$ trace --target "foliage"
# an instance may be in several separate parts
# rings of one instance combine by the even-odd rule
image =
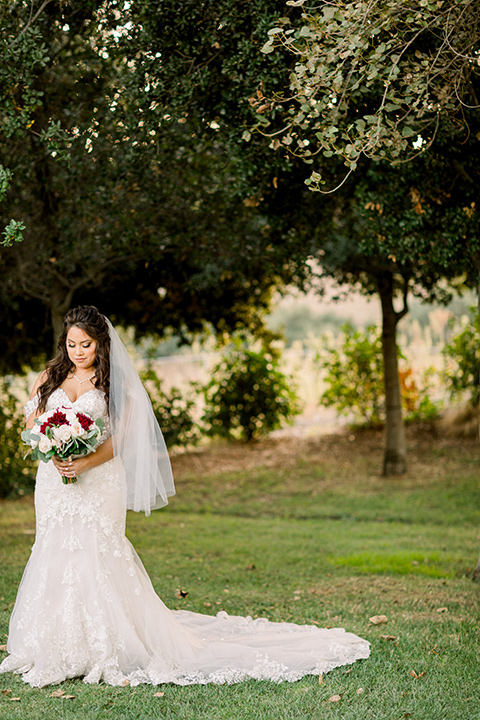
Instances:
[[[26,449],[22,442],[20,434],[24,427],[24,417],[17,398],[12,391],[10,379],[4,378],[0,381],[0,498],[20,496],[33,491],[36,464],[28,457],[23,459]]]
[[[156,418],[161,428],[167,447],[171,448],[177,446],[183,447],[196,445],[200,439],[200,432],[198,423],[194,418],[196,403],[191,394],[183,392],[173,386],[167,393],[163,390],[161,381],[150,363],[145,371],[141,373],[141,378],[149,394]]]
[[[238,338],[227,351],[214,369],[212,378],[204,392],[206,405],[202,420],[207,426],[207,433],[213,436],[234,437],[238,431],[244,440],[249,441],[280,427],[284,421],[290,422],[299,411],[298,401],[291,380],[284,375],[280,368],[278,352],[268,345],[257,350],[246,348]]]
[[[470,84],[477,76],[476,65],[469,60],[473,51],[462,42],[466,32],[475,35],[477,18],[473,2],[466,0],[463,14],[456,9],[445,24],[449,3],[413,2],[372,2],[321,4],[299,19],[297,0],[290,0],[282,9],[267,0],[245,4],[226,0],[216,4],[184,2],[179,5],[169,0],[155,7],[141,3],[123,5],[133,29],[123,35],[118,46],[133,65],[139,106],[149,127],[156,129],[164,117],[189,125],[203,141],[214,134],[227,151],[235,179],[247,202],[259,207],[266,220],[262,239],[265,257],[276,271],[288,265],[293,282],[303,288],[309,279],[314,255],[326,274],[381,296],[384,312],[387,403],[385,472],[402,472],[405,454],[396,362],[395,325],[408,310],[407,297],[412,290],[428,299],[447,294],[438,280],[464,271],[471,283],[475,273],[472,253],[479,249],[475,201],[478,196],[478,165],[475,146],[478,121],[469,110],[459,118],[440,100],[417,108],[409,93],[417,81],[422,104],[430,90],[440,93],[435,60],[431,76],[423,75],[424,64],[441,46],[445,63],[461,102],[469,100]],[[391,159],[382,146],[375,156],[373,146],[352,160],[360,171],[344,185],[341,197],[309,200],[300,188],[312,169],[333,188],[345,171],[344,164],[359,132],[372,135],[365,142],[376,141],[369,116],[381,118],[380,140],[389,148],[383,129],[395,130],[399,117],[389,92],[402,96],[401,113],[408,113],[396,139],[402,163],[418,138],[403,127],[423,132],[421,150],[429,147],[429,121],[440,119],[437,134],[439,153],[425,164],[418,163],[409,175],[400,164],[393,173],[387,164],[370,162]],[[317,73],[331,73],[318,95],[309,85],[303,93],[299,79]],[[269,23],[276,52],[259,54],[255,47]],[[403,309],[396,313],[392,299],[399,293],[404,297]],[[458,21],[448,37],[441,34],[452,18]],[[472,216],[465,244],[465,207]],[[372,208],[383,208],[382,222],[376,222]],[[374,74],[356,84],[356,71]],[[318,114],[312,102],[324,102],[324,114]],[[336,148],[337,132],[352,135],[351,141],[343,137]],[[355,45],[355,34],[364,36],[366,44]],[[266,158],[265,146],[280,150]],[[384,81],[392,66],[396,68],[386,87]],[[392,41],[398,48],[398,59],[394,58]],[[365,182],[357,194],[358,177]],[[320,189],[316,178],[309,188]],[[377,229],[384,223],[390,234]],[[458,63],[466,70],[458,77]],[[460,186],[452,191],[452,177]],[[320,29],[310,44],[317,23]],[[346,51],[339,59],[338,46]],[[456,221],[445,221],[450,212]]]
[[[18,5],[14,10],[10,5],[0,12],[3,42],[0,51],[0,139],[10,141],[16,137],[24,140],[29,128],[34,124],[33,115],[42,103],[43,92],[36,87],[36,79],[39,73],[48,63],[47,47],[34,23],[43,8],[34,15],[32,3],[28,20],[24,20],[23,26],[20,31],[18,24]],[[13,243],[22,241],[25,226],[21,220],[11,219],[2,232],[3,237],[0,241],[0,245],[10,247]],[[12,180],[12,171],[0,164],[0,203],[4,200]]]
[[[479,98],[480,72],[475,52],[480,34],[480,15],[475,1],[422,0],[331,3],[309,8],[306,1],[288,3],[303,8],[301,16],[288,15],[270,30],[265,49],[271,58],[288,53],[295,63],[288,88],[279,86],[269,99],[270,110],[263,110],[259,128],[265,133],[265,114],[269,115],[268,135],[273,138],[270,145],[306,159],[313,171],[307,186],[319,191],[327,180],[330,187],[341,187],[340,177],[356,169],[359,182],[354,185],[360,209],[376,215],[378,230],[357,243],[365,256],[391,258],[397,265],[414,267],[421,281],[410,285],[432,289],[433,269],[449,278],[462,275],[471,286],[476,284],[480,260],[478,194],[480,179],[478,168]],[[353,187],[347,182],[341,193],[348,203]],[[389,190],[392,183],[397,186],[397,202]],[[329,171],[333,161],[336,176]]]
[[[443,352],[447,362],[444,374],[448,389],[452,397],[466,393],[470,395],[471,402],[476,406],[480,401],[480,316],[472,309],[472,313],[464,329],[445,346]]]
[[[364,332],[356,329],[347,323],[342,327],[343,335],[337,340],[323,334],[321,340],[321,348],[317,353],[315,360],[325,372],[323,379],[327,387],[321,397],[321,402],[326,406],[333,406],[341,415],[354,417],[355,421],[367,426],[375,426],[384,421],[385,409],[385,394],[381,334],[376,326],[368,326]],[[407,421],[420,420],[430,420],[438,416],[439,408],[429,397],[432,376],[435,372],[432,368],[426,369],[420,386],[411,367],[402,362],[399,371],[399,378],[402,403]],[[399,352],[400,359],[405,361],[404,356]]]
[[[23,239],[23,230],[25,230],[25,226],[22,221],[16,221],[12,219],[5,227],[2,232],[3,238],[0,242],[0,245],[7,247],[11,247],[14,242],[21,242]]]
[[[361,157],[404,162],[433,143],[438,133],[440,119],[466,139],[469,133],[465,112],[468,107],[478,108],[477,90],[480,77],[475,48],[480,34],[480,17],[476,0],[463,0],[453,3],[448,0],[380,0],[343,3],[333,2],[308,8],[308,0],[287,3],[303,8],[302,17],[282,17],[269,32],[269,37],[263,48],[263,53],[273,53],[277,48],[290,53],[296,62],[290,77],[290,94],[281,93],[265,102],[283,106],[283,131],[273,134],[272,147],[282,146],[310,161],[319,152],[325,157],[339,156],[349,170],[355,170]],[[314,171],[308,183],[318,189],[322,174]],[[263,115],[258,126],[264,126]]]
[[[14,247],[0,255],[0,346],[9,348],[0,358],[5,368],[20,368],[22,364],[50,351],[53,335],[58,335],[64,313],[72,304],[94,303],[117,323],[135,326],[139,335],[172,329],[185,335],[202,330],[207,322],[223,332],[241,325],[255,331],[270,300],[272,286],[293,276],[288,262],[278,262],[272,230],[253,202],[243,204],[237,200],[234,164],[213,128],[202,129],[192,121],[177,123],[167,120],[168,108],[153,91],[159,86],[152,73],[165,63],[151,62],[149,42],[159,43],[157,21],[162,25],[162,12],[172,12],[181,32],[186,28],[176,2],[167,9],[161,4],[119,3],[115,10],[99,1],[35,4],[22,0],[11,14],[8,4],[0,13],[12,37],[18,37],[33,17],[43,60],[31,66],[32,80],[40,101],[29,108],[29,121],[24,124],[17,95],[10,109],[19,122],[13,135],[0,128],[0,154],[7,170],[0,177],[0,191],[6,194],[0,208],[0,224],[7,225],[11,217],[22,217],[24,243],[15,243],[21,226],[9,224],[6,239]],[[172,51],[169,32],[161,34],[162,56],[180,59],[174,38]],[[2,68],[8,87],[14,88],[18,80],[5,62]],[[148,64],[151,95],[137,74],[144,75]],[[218,24],[217,9],[209,11],[209,21]],[[186,78],[176,65],[174,74],[178,82]]]
[[[404,364],[400,366],[399,375],[402,399],[402,404],[405,411],[405,418],[407,422],[422,421],[430,421],[438,419],[442,405],[441,401],[433,401],[430,396],[433,389],[433,381],[435,377],[439,377],[436,369],[432,367],[426,368],[423,373],[421,379],[421,384],[416,378],[412,368]]]
[[[321,398],[321,402],[327,406],[333,406],[342,415],[353,415],[364,424],[373,426],[379,423],[383,414],[384,394],[383,366],[381,340],[377,327],[369,326],[364,333],[347,324],[342,327],[343,335],[339,344],[334,342],[325,334],[320,341],[322,346],[315,359],[326,372],[324,379],[327,387]]]

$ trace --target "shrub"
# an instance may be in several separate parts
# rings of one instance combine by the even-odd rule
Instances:
[[[173,387],[167,393],[163,391],[161,381],[150,364],[145,371],[141,374],[141,378],[145,385],[150,397],[155,415],[163,433],[167,447],[195,445],[200,439],[200,433],[198,425],[193,416],[196,404],[191,392],[184,393],[177,388]]]
[[[22,442],[20,434],[26,424],[20,402],[11,390],[11,383],[9,379],[3,377],[0,381],[0,497],[17,497],[31,492],[34,488],[36,463],[28,457],[24,459],[27,448]]]
[[[338,345],[325,334],[321,339],[323,346],[318,352],[315,359],[326,372],[324,379],[327,387],[320,400],[325,406],[333,406],[342,415],[352,414],[357,421],[370,426],[376,425],[380,422],[384,404],[384,389],[382,347],[379,331],[375,326],[369,326],[364,333],[353,328],[350,324],[342,326],[343,335]]]
[[[244,346],[241,340],[235,340],[214,369],[211,382],[204,388],[205,410],[202,419],[207,426],[207,434],[230,438],[239,435],[243,439],[249,441],[278,428],[285,422],[290,422],[299,411],[297,396],[291,380],[284,375],[279,366],[279,354],[271,346],[265,345],[259,350],[250,349]]]
[[[402,398],[402,402],[405,412],[405,418],[407,422],[412,422],[416,420],[433,420],[439,416],[442,405],[442,403],[431,401],[429,394],[432,389],[432,379],[439,374],[434,368],[430,367],[424,371],[422,385],[420,388],[415,379],[411,368],[404,368],[399,370],[400,383]]]
[[[447,366],[444,372],[444,378],[451,397],[467,394],[472,404],[477,405],[480,400],[480,321],[478,313],[472,307],[472,316],[462,331],[447,344],[442,351],[447,361]]]
[[[315,358],[326,372],[324,379],[327,388],[321,397],[321,402],[327,406],[333,406],[341,415],[353,415],[354,421],[367,426],[377,426],[382,420],[385,401],[382,347],[379,329],[374,326],[369,326],[364,333],[355,329],[349,324],[342,326],[343,336],[336,342],[326,336],[322,337],[323,346]],[[408,421],[423,419],[432,419],[438,415],[440,408],[429,399],[430,381],[435,371],[431,368],[425,371],[421,388],[415,378],[412,370],[404,362],[399,368],[399,378],[402,397],[402,404]],[[400,359],[404,361],[404,356],[399,352]]]

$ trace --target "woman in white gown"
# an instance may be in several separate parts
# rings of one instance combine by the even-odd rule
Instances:
[[[22,674],[24,681],[36,687],[59,683],[68,678],[82,677],[85,683],[105,682],[111,685],[170,682],[180,684],[231,683],[250,678],[294,681],[307,674],[319,674],[369,655],[369,642],[343,630],[231,616],[221,612],[215,617],[184,611],[170,611],[156,594],[142,564],[124,533],[127,508],[146,511],[165,505],[174,491],[169,461],[149,400],[111,323],[94,308],[87,305],[67,313],[57,355],[38,379],[26,408],[27,428],[43,411],[65,406],[104,420],[105,425],[97,452],[62,463],[57,457],[39,466],[35,488],[36,539],[19,588],[10,622],[8,655],[0,665],[0,672],[12,671]],[[69,484],[62,483],[61,474],[71,479]]]

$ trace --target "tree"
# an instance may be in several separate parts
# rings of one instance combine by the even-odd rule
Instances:
[[[241,324],[252,329],[259,326],[261,310],[267,306],[272,286],[282,274],[288,277],[289,267],[274,265],[263,241],[268,225],[253,202],[242,204],[235,197],[235,177],[213,131],[204,140],[188,122],[154,127],[139,119],[143,113],[133,68],[116,45],[129,20],[103,3],[48,3],[36,15],[35,37],[42,50],[42,62],[33,65],[28,81],[36,102],[31,102],[26,125],[15,101],[10,111],[18,132],[5,132],[0,137],[5,163],[14,170],[14,180],[0,209],[5,223],[10,214],[22,218],[26,226],[25,241],[0,256],[1,336],[7,351],[3,358],[4,367],[18,367],[24,361],[47,351],[51,344],[51,326],[58,336],[64,311],[73,303],[95,302],[116,321],[134,324],[141,334],[173,327],[178,331],[199,330],[209,321],[221,331]],[[22,37],[31,4],[19,2],[10,21],[13,36]],[[110,18],[120,21],[117,39],[109,43]],[[3,75],[6,89],[13,84],[6,68]]]
[[[478,121],[467,105],[477,105],[478,67],[474,51],[479,38],[480,18],[477,5],[469,0],[453,4],[445,1],[372,2],[326,3],[296,18],[284,17],[272,28],[262,51],[268,55],[280,47],[282,55],[288,51],[295,62],[288,87],[272,89],[268,97],[269,125],[266,129],[264,108],[256,129],[270,138],[272,150],[284,150],[312,165],[306,184],[312,191],[329,192],[334,189],[342,193],[335,223],[345,235],[321,249],[324,271],[340,279],[359,283],[364,292],[378,292],[382,306],[382,332],[387,406],[385,474],[405,470],[405,450],[395,334],[397,324],[408,310],[408,291],[422,294],[427,299],[437,299],[444,280],[464,274],[464,280],[472,284],[479,255],[475,198],[478,191],[477,150],[475,146]],[[326,177],[326,169],[332,160],[341,161],[346,168],[336,181]],[[398,292],[403,296],[403,306],[396,311],[393,299]],[[301,0],[287,3],[293,6],[307,5]],[[398,197],[388,191],[394,187]],[[365,213],[372,215],[366,224]],[[385,166],[389,160],[395,169]]]
[[[34,115],[42,105],[44,93],[37,85],[37,80],[50,61],[46,42],[38,26],[52,13],[52,0],[45,2],[32,1],[28,2],[5,3],[0,9],[0,23],[3,41],[0,47],[0,136],[2,143],[19,140],[24,142],[36,133],[42,141],[51,142],[62,136],[60,125],[50,119],[40,133],[31,129],[35,122]],[[82,25],[86,18],[90,17],[96,4],[79,0],[73,9],[65,3],[64,8],[55,9],[57,16],[71,22],[74,30]],[[0,244],[9,248],[13,243],[22,241],[25,227],[22,221],[11,219],[2,232],[3,237]],[[0,165],[0,203],[4,201],[8,190],[14,181],[14,174],[10,168]]]
[[[358,180],[346,183],[334,221],[329,241],[320,245],[322,272],[332,277],[339,283],[349,283],[365,294],[379,296],[382,310],[382,344],[386,406],[385,451],[383,470],[385,475],[403,473],[406,468],[406,451],[396,337],[397,325],[408,311],[408,297],[412,294],[426,301],[447,301],[452,293],[445,281],[449,279],[453,281],[458,271],[453,266],[448,274],[442,262],[427,248],[437,242],[443,226],[432,222],[432,214],[420,207],[416,187],[423,176],[423,168],[417,163],[398,169],[375,163]],[[391,248],[400,246],[401,250],[396,255]],[[400,297],[401,307],[396,307],[396,297]],[[424,252],[418,252],[423,243]]]
[[[296,59],[288,88],[278,88],[269,101],[283,120],[282,132],[275,132],[273,143],[307,159],[339,156],[350,171],[355,170],[361,158],[402,163],[424,152],[439,138],[439,129],[465,141],[469,134],[468,110],[480,108],[478,90],[480,75],[477,53],[480,34],[480,10],[475,0],[376,0],[369,2],[359,1],[346,3],[334,2],[323,3],[294,17],[282,17],[277,25],[271,28],[262,52],[271,53],[279,47]],[[322,175],[314,165],[309,183],[312,188],[321,189]],[[308,8],[307,0],[290,0],[287,5]],[[265,123],[263,117],[258,124],[261,129]]]

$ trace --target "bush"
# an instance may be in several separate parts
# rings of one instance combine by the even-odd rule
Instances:
[[[196,404],[191,394],[181,392],[178,388],[172,387],[167,394],[163,391],[161,381],[150,364],[140,376],[149,394],[155,415],[163,433],[167,447],[195,445],[201,439],[198,424],[194,419],[192,414]]]
[[[328,387],[321,397],[321,402],[326,406],[333,406],[342,415],[352,414],[358,422],[371,426],[379,423],[383,412],[384,398],[383,364],[381,338],[378,329],[374,326],[369,326],[364,333],[353,328],[350,324],[342,326],[343,335],[338,344],[326,335],[322,336],[323,347],[317,354],[315,360],[326,370],[325,381]]]
[[[207,426],[207,434],[232,438],[239,434],[242,439],[249,441],[278,428],[285,422],[290,422],[299,411],[299,407],[295,390],[292,386],[292,381],[283,374],[279,367],[279,353],[267,345],[257,351],[244,347],[241,340],[236,340],[213,370],[212,381],[204,388],[205,410],[202,419]]]
[[[371,427],[379,424],[382,420],[385,402],[382,348],[380,330],[374,326],[369,326],[364,333],[347,324],[342,327],[343,335],[337,343],[326,336],[322,337],[323,346],[315,358],[326,372],[324,379],[327,387],[321,398],[321,402],[327,406],[333,406],[342,415],[352,415],[356,422]],[[438,406],[433,403],[428,396],[431,377],[435,371],[431,368],[425,371],[422,386],[419,387],[412,370],[403,363],[398,371],[403,405],[407,421],[435,418],[439,412]],[[405,360],[404,356],[399,352],[400,359]]]
[[[480,400],[480,321],[478,313],[472,307],[472,316],[463,330],[444,347],[443,352],[448,364],[444,372],[444,378],[451,397],[467,394],[472,404],[477,405]]]
[[[25,425],[24,415],[19,401],[11,390],[11,382],[4,377],[0,382],[0,497],[16,497],[24,495],[33,491],[35,481],[36,463],[28,457],[24,459],[27,448],[22,442],[20,435]]]
[[[418,420],[433,420],[438,417],[443,403],[433,402],[428,395],[432,388],[432,380],[435,375],[438,375],[437,371],[431,367],[424,370],[422,387],[419,387],[414,377],[412,369],[407,367],[399,370],[400,385],[402,397],[402,404],[405,411],[405,418],[407,422],[412,422]]]

